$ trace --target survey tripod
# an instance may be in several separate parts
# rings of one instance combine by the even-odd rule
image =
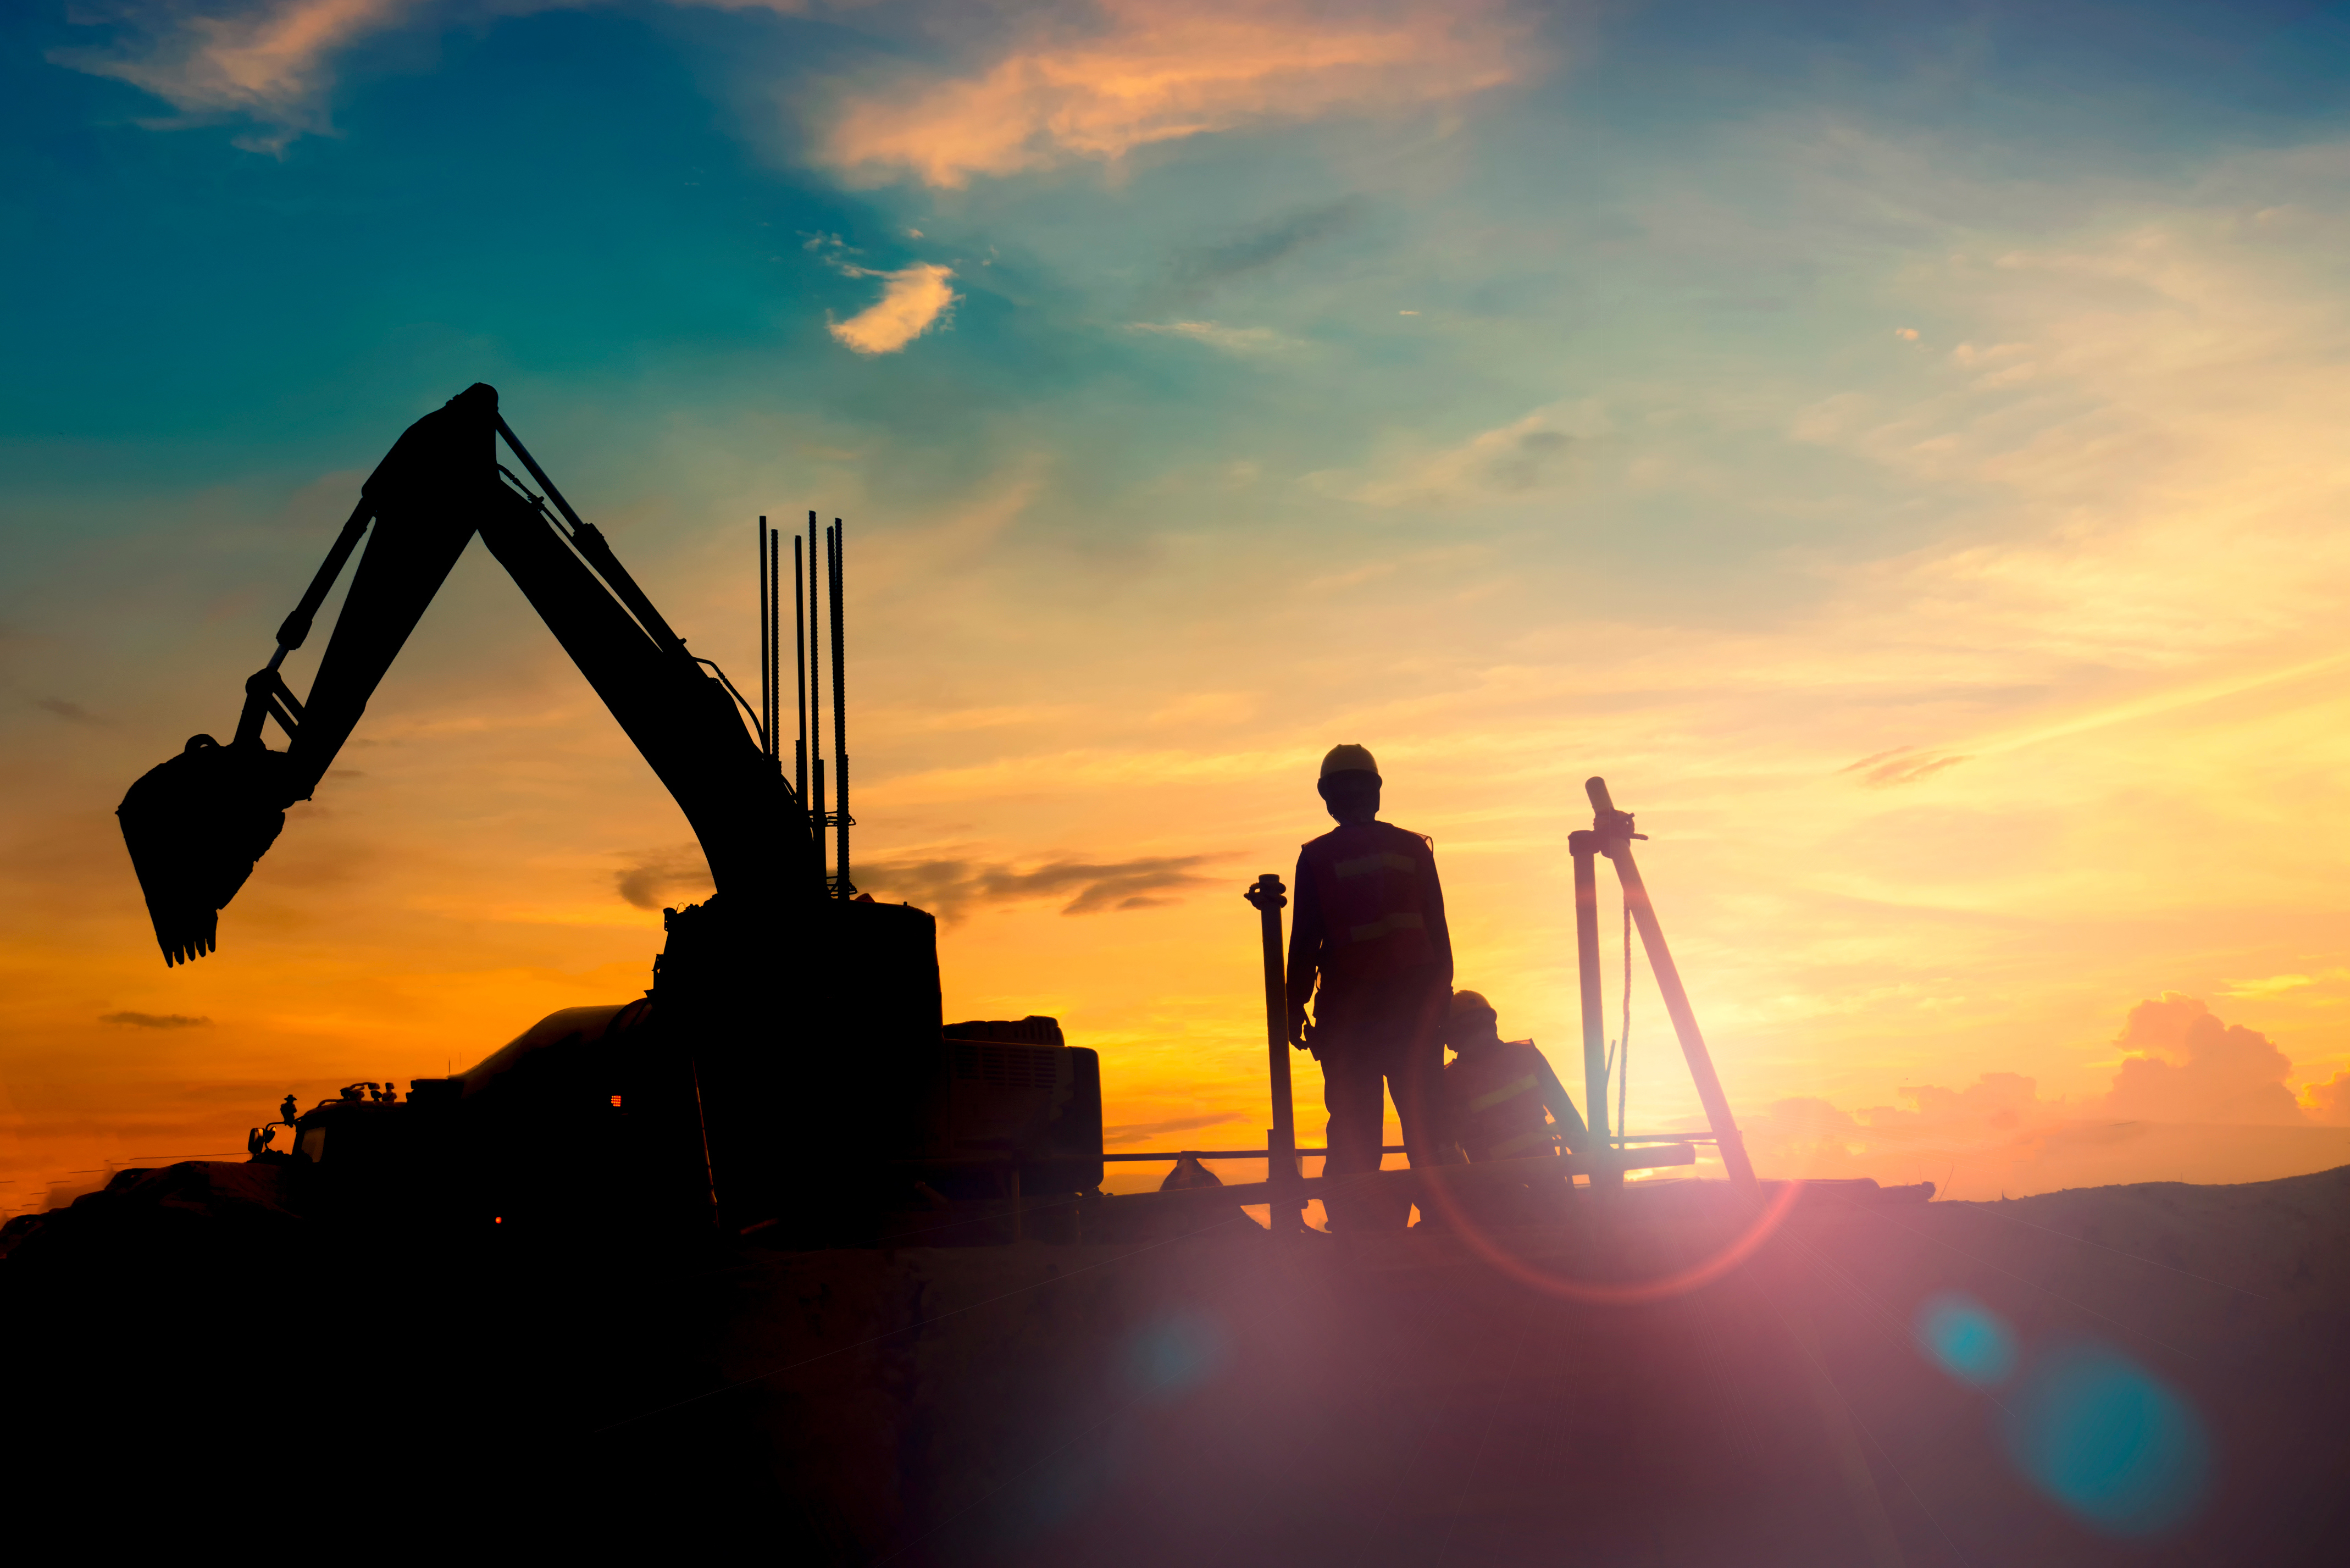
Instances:
[[[1594,827],[1569,835],[1575,888],[1576,939],[1586,1097],[1586,1116],[1596,1144],[1608,1141],[1607,1106],[1610,1070],[1606,1038],[1597,921],[1596,858],[1604,855],[1615,864],[1625,906],[1636,926],[1707,1117],[1711,1134],[1731,1181],[1750,1195],[1760,1191],[1756,1178],[1630,846],[1648,836],[1635,832],[1633,815],[1615,809],[1605,780],[1596,776],[1586,781],[1586,793],[1595,812]],[[1620,1127],[1613,1136],[1619,1149],[1635,1139]],[[1624,1073],[1628,1063],[1618,1062],[1616,1072]]]
[[[1615,809],[1604,778],[1587,779],[1585,789],[1595,812],[1593,828],[1570,833],[1586,1088],[1585,1116],[1592,1137],[1589,1152],[1571,1158],[1568,1174],[1588,1173],[1596,1188],[1618,1186],[1627,1169],[1691,1163],[1693,1142],[1713,1141],[1731,1182],[1748,1194],[1759,1193],[1756,1178],[1630,846],[1648,836],[1635,832],[1633,815]],[[1596,861],[1603,855],[1615,864],[1626,909],[1638,933],[1707,1117],[1710,1134],[1630,1135],[1621,1127],[1610,1133],[1607,1106],[1610,1080],[1627,1070],[1627,1054],[1611,1063],[1606,1035],[1598,929]],[[1287,991],[1282,927],[1287,890],[1278,876],[1265,872],[1243,894],[1260,915],[1272,1119],[1266,1140],[1267,1179],[1262,1189],[1226,1189],[1226,1200],[1269,1201],[1272,1230],[1278,1235],[1302,1230],[1304,1203],[1329,1179],[1307,1180],[1300,1168],[1293,1111]],[[1536,1174],[1498,1168],[1533,1164],[1513,1160],[1472,1169],[1499,1176]],[[1409,1176],[1409,1172],[1371,1173],[1369,1179]]]

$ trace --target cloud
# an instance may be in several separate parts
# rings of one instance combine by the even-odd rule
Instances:
[[[1114,161],[1140,146],[1260,124],[1454,101],[1519,78],[1531,66],[1523,26],[1492,0],[1388,0],[1333,8],[1294,0],[1098,0],[1082,33],[1056,16],[1032,25],[1025,38],[968,75],[910,74],[847,96],[823,133],[821,158],[837,168],[876,182],[908,174],[936,187],[962,187],[974,175],[1003,176],[1076,160]]]
[[[209,1017],[175,1014],[153,1014],[139,1012],[124,1011],[101,1015],[98,1022],[111,1024],[152,1029],[170,1030],[211,1026],[213,1022]]]
[[[708,897],[714,888],[705,858],[698,845],[685,845],[665,849],[637,852],[629,856],[630,864],[614,876],[619,897],[634,907],[648,910],[660,908],[671,898],[681,904]]]
[[[1211,321],[1181,321],[1167,323],[1129,323],[1128,329],[1132,331],[1192,340],[1231,354],[1245,356],[1283,350],[1299,346],[1299,340],[1266,327],[1229,327]]]
[[[1558,490],[1575,476],[1579,448],[1609,431],[1608,421],[1595,400],[1547,405],[1505,425],[1484,431],[1458,445],[1399,462],[1387,476],[1357,483],[1327,472],[1311,477],[1317,487],[1370,505],[1386,506],[1513,498]]]
[[[1295,252],[1357,226],[1367,205],[1359,197],[1349,196],[1337,201],[1306,207],[1248,230],[1222,242],[1180,252],[1169,267],[1165,293],[1174,300],[1189,302],[1203,296],[1219,284],[1271,267]]]
[[[938,324],[960,297],[949,286],[953,269],[938,264],[918,263],[894,272],[874,272],[864,269],[847,269],[858,275],[879,276],[886,282],[881,300],[847,319],[831,323],[828,329],[835,338],[859,355],[875,356],[898,351]]]
[[[888,860],[864,864],[854,872],[859,888],[879,897],[885,893],[931,910],[947,920],[958,919],[976,906],[1069,898],[1060,913],[1070,916],[1155,908],[1180,901],[1172,896],[1213,883],[1200,869],[1223,857],[1216,855],[1144,857],[1104,863],[1058,859],[1030,869],[950,857]]]
[[[62,699],[49,697],[34,700],[34,706],[72,722],[102,727],[106,722],[78,704]]]
[[[2335,1126],[2350,1125],[2350,1070],[2337,1072],[2329,1079],[2306,1085],[2298,1102],[2310,1118],[2323,1124]]]
[[[2350,1124],[2350,1072],[2308,1087],[2299,1106],[2285,1084],[2292,1064],[2262,1033],[2219,1020],[2201,1001],[2168,992],[2132,1008],[2116,1042],[2126,1052],[2105,1094],[2083,1100],[2043,1099],[2034,1078],[2010,1072],[1985,1073],[1962,1089],[1920,1085],[1898,1089],[1898,1105],[1847,1112],[1823,1099],[1795,1096],[1769,1103],[1750,1125],[1760,1151],[1778,1168],[1814,1175],[1872,1174],[1898,1166],[1915,1174],[1945,1158],[1976,1172],[2002,1170],[2011,1180],[2113,1180],[2105,1161],[2121,1146],[2150,1137],[2150,1125],[2212,1128]]]
[[[1970,760],[1967,755],[1934,753],[1908,746],[1871,755],[1838,770],[1840,774],[1858,774],[1863,784],[1882,787],[1915,783]]]
[[[1464,0],[1450,7],[1416,0],[1379,0],[1332,16],[1308,1],[1100,0],[1035,15],[969,75],[913,71],[844,93],[820,138],[823,161],[875,181],[910,172],[934,186],[962,186],[972,174],[1008,174],[1071,159],[1115,160],[1138,146],[1266,122],[1442,103],[1515,80],[1527,70],[1526,27],[1494,0]],[[170,102],[182,118],[147,123],[162,130],[244,116],[256,125],[234,144],[275,155],[303,135],[330,134],[336,61],[356,44],[433,13],[505,15],[594,4],[594,0],[127,0],[106,19],[121,19],[118,36],[104,46],[52,50],[53,63],[130,83]],[[816,8],[803,0],[669,0],[679,6],[799,15]]]
[[[1222,1126],[1232,1119],[1231,1112],[1215,1112],[1147,1122],[1122,1124],[1104,1127],[1104,1142],[1108,1147],[1140,1142],[1161,1135]]]
[[[125,36],[111,48],[60,49],[48,56],[55,64],[125,81],[153,93],[200,124],[234,114],[248,117],[267,129],[235,139],[246,150],[276,153],[298,136],[330,130],[326,99],[334,81],[329,57],[360,38],[397,26],[422,8],[424,0],[217,0],[200,15],[176,5],[134,7]]]
[[[2116,1044],[2127,1053],[2102,1105],[2114,1115],[2153,1121],[2214,1123],[2301,1123],[2305,1119],[2285,1083],[2292,1063],[2261,1033],[2238,1025],[2223,1024],[2201,1001],[2168,992],[2159,1001],[2142,1002],[2133,1009]]]

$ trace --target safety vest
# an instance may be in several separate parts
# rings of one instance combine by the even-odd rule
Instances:
[[[1430,932],[1430,909],[1438,907],[1437,877],[1432,853],[1422,837],[1387,823],[1344,825],[1305,846],[1300,859],[1315,881],[1326,932],[1325,975],[1349,980],[1441,963],[1441,956]]]
[[[1541,1094],[1542,1055],[1530,1039],[1486,1046],[1456,1058],[1443,1069],[1451,1134],[1474,1161],[1513,1158],[1549,1152],[1555,1137]]]

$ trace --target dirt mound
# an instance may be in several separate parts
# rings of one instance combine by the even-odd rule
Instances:
[[[143,1175],[48,1220],[0,1263],[0,1328],[12,1350],[12,1477],[88,1488],[125,1433],[238,1433],[220,1466],[240,1475],[265,1450],[272,1496],[294,1504],[349,1490],[430,1501],[419,1521],[471,1534],[660,1532],[667,1548],[748,1531],[794,1562],[910,1564],[1519,1563],[1969,1565],[2332,1562],[2345,1526],[2350,1397],[2350,1170],[2233,1188],[2136,1185],[1976,1205],[1796,1195],[1768,1222],[1719,1183],[1638,1186],[1556,1226],[1278,1242],[1263,1234],[795,1252],[741,1243],[654,1256],[622,1237],[536,1252],[506,1237],[436,1252],[295,1220],[250,1167],[182,1167]],[[179,1504],[187,1521],[244,1518],[254,1501],[234,1477],[190,1483]],[[179,1443],[180,1472],[209,1477],[203,1444]]]

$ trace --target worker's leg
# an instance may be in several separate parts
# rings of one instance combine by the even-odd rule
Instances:
[[[1409,1161],[1415,1168],[1455,1162],[1460,1158],[1445,1119],[1440,1010],[1451,993],[1440,980],[1430,979],[1399,988],[1392,1014],[1392,1031],[1384,1043],[1385,1067],[1398,1111],[1401,1136]]]
[[[1384,1078],[1380,1055],[1360,1038],[1334,1038],[1321,1033],[1321,1061],[1325,1080],[1325,1102],[1329,1114],[1325,1143],[1328,1152],[1322,1174],[1335,1178],[1379,1168],[1385,1105]],[[1404,1221],[1393,1202],[1384,1204],[1364,1194],[1345,1198],[1325,1198],[1329,1225],[1333,1231],[1395,1229]]]

